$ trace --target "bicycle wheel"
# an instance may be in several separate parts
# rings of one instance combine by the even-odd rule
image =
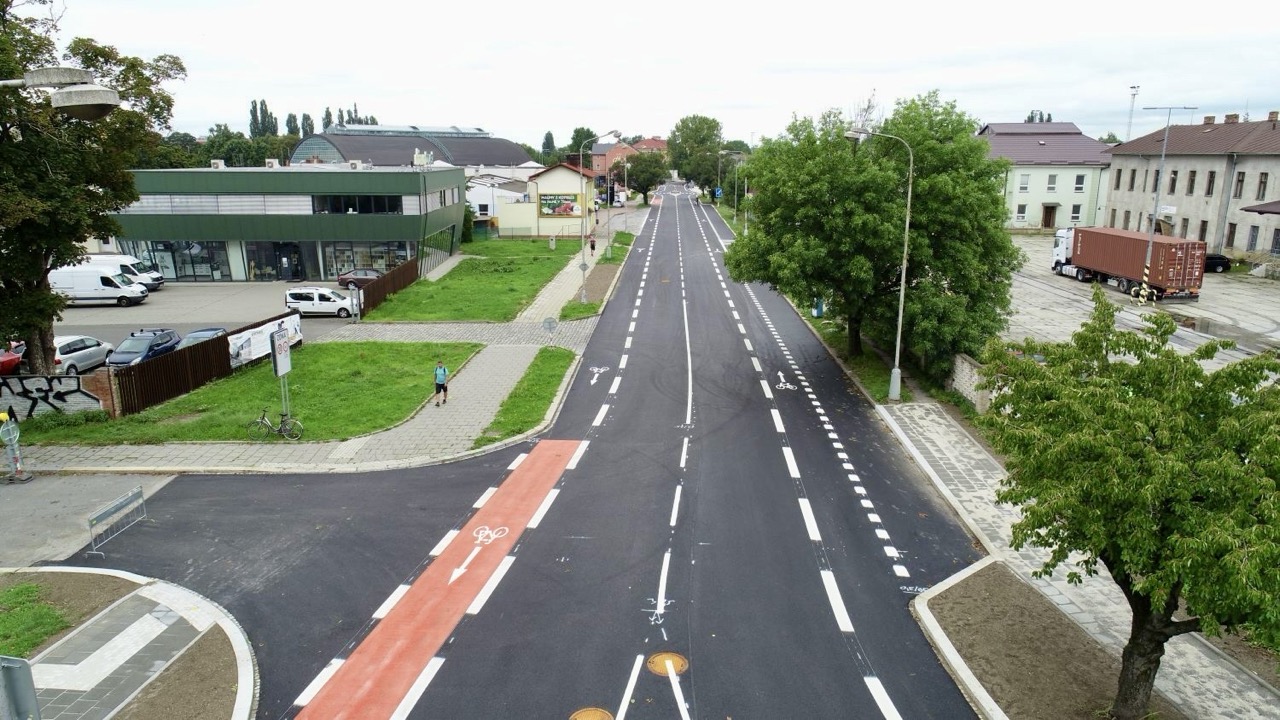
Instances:
[[[291,417],[282,418],[280,431],[282,435],[291,440],[299,440],[304,431],[304,428],[301,422]]]
[[[248,424],[247,429],[248,435],[251,440],[260,441],[266,440],[272,433],[273,429],[268,421],[263,419],[259,419],[253,421]]]

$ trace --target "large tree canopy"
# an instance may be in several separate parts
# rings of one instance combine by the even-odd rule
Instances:
[[[669,170],[664,157],[659,153],[637,153],[615,162],[613,170],[615,177],[622,177],[630,190],[642,193],[644,203],[648,203],[649,194],[661,183],[669,178]],[[625,162],[629,166],[624,174],[622,166]]]
[[[724,144],[720,121],[702,115],[690,115],[679,120],[668,137],[668,153],[671,166],[677,170],[682,178],[692,181],[701,187],[708,188],[714,186],[716,180],[718,155]]]
[[[897,140],[878,136],[854,145],[845,136],[851,125],[839,111],[831,111],[817,119],[796,119],[781,138],[764,140],[739,172],[750,181],[752,229],[726,252],[726,262],[735,280],[767,282],[801,301],[824,297],[832,314],[847,321],[850,354],[861,354],[863,333],[885,346],[892,345],[896,330],[909,163],[907,149]],[[1003,227],[1005,210],[1002,193],[1003,165],[987,159],[987,143],[975,136],[976,122],[933,94],[899,102],[894,113],[877,131],[902,138],[914,151],[914,175],[907,274],[903,347],[920,359],[923,371],[936,378],[946,378],[956,352],[978,353],[986,341],[1004,327],[1009,313],[1012,274],[1022,259]]]
[[[87,39],[73,39],[61,59],[56,56],[52,24],[14,15],[15,0],[0,0],[0,78],[19,78],[29,69],[62,64],[82,67],[94,73],[99,84],[118,90],[123,106],[104,119],[90,123],[69,119],[53,111],[46,90],[0,88],[0,297],[0,339],[19,337],[27,339],[27,356],[34,372],[52,375],[53,339],[52,324],[65,302],[48,287],[49,270],[74,263],[84,253],[82,243],[89,238],[114,236],[119,228],[111,216],[138,198],[130,169],[159,142],[158,130],[167,128],[173,105],[172,97],[160,87],[162,82],[186,76],[181,60],[166,54],[149,61],[121,55],[113,48]]]
[[[1068,343],[996,343],[986,350],[983,373],[994,394],[991,410],[980,421],[1005,457],[1008,474],[998,499],[1021,507],[1022,517],[1013,527],[1013,547],[1036,546],[1050,550],[1041,576],[1070,561],[1076,566],[1067,577],[1075,583],[1104,565],[1126,598],[1134,616],[1111,716],[1127,720],[1144,716],[1166,641],[1179,634],[1249,625],[1251,633],[1274,640],[1280,632],[1280,489],[1280,389],[1274,383],[1280,364],[1275,354],[1251,357],[1210,373],[1201,365],[1232,342],[1214,340],[1185,356],[1167,344],[1176,326],[1167,314],[1148,315],[1144,332],[1116,330],[1117,309],[1095,288],[1093,316]],[[1190,619],[1173,618],[1181,601]]]

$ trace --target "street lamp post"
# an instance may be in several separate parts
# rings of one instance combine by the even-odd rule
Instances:
[[[114,90],[94,84],[94,77],[90,71],[77,68],[49,67],[30,70],[20,79],[0,80],[0,87],[40,87],[55,88],[50,97],[52,106],[64,114],[81,121],[92,121],[104,118],[120,104],[118,93]]]
[[[866,135],[873,135],[890,138],[901,142],[908,151],[909,162],[902,259],[900,275],[900,289],[895,346],[894,365],[892,369],[888,394],[889,401],[899,401],[901,397],[901,375],[900,360],[905,297],[906,276],[909,250],[909,237],[914,167],[913,151],[909,143],[901,137],[872,131],[864,128],[854,128],[845,134],[846,139],[857,140]]]
[[[582,273],[582,285],[580,293],[580,301],[585,304],[586,300],[586,241],[587,210],[586,197],[584,158],[586,144],[593,143],[606,137],[620,138],[619,131],[615,130],[585,141],[580,145],[579,162],[580,167],[582,216],[580,239],[581,262],[580,266]]]
[[[1186,106],[1154,106],[1142,108],[1146,110],[1156,110],[1163,109],[1167,110],[1167,116],[1159,164],[1156,176],[1155,196],[1152,215],[1149,224],[1148,241],[1146,249],[1140,295],[1137,301],[1140,305],[1146,303],[1150,293],[1149,280],[1150,268],[1153,252],[1154,237],[1161,194],[1161,184],[1164,179],[1164,170],[1166,150],[1172,111],[1174,109],[1194,110],[1198,107]]]

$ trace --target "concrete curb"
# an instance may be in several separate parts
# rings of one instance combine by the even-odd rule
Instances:
[[[163,588],[166,594],[176,595],[189,599],[199,613],[207,613],[215,624],[223,630],[231,644],[236,659],[237,679],[236,697],[231,716],[233,720],[251,720],[256,712],[260,682],[256,661],[246,633],[236,619],[219,604],[189,589],[166,581],[139,575],[125,571],[103,568],[91,568],[71,566],[33,566],[25,568],[0,568],[0,574],[40,572],[95,574],[119,578],[135,583],[139,586],[103,610],[113,607],[131,595],[138,594],[149,587]],[[174,659],[181,657],[181,652]]]
[[[998,560],[992,556],[988,556],[929,589],[912,600],[910,607],[930,643],[934,646],[936,653],[956,682],[975,711],[986,720],[1008,720],[1007,716],[968,667],[928,607],[928,602],[943,592]]]

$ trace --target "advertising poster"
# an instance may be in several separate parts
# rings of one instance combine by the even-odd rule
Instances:
[[[582,208],[579,194],[539,194],[540,213],[541,217],[582,217]]]
[[[287,332],[288,345],[292,346],[302,341],[301,324],[301,316],[296,313],[283,319],[253,328],[244,332],[229,335],[231,366],[235,368],[255,359],[265,357],[273,353],[272,334],[280,329]]]

